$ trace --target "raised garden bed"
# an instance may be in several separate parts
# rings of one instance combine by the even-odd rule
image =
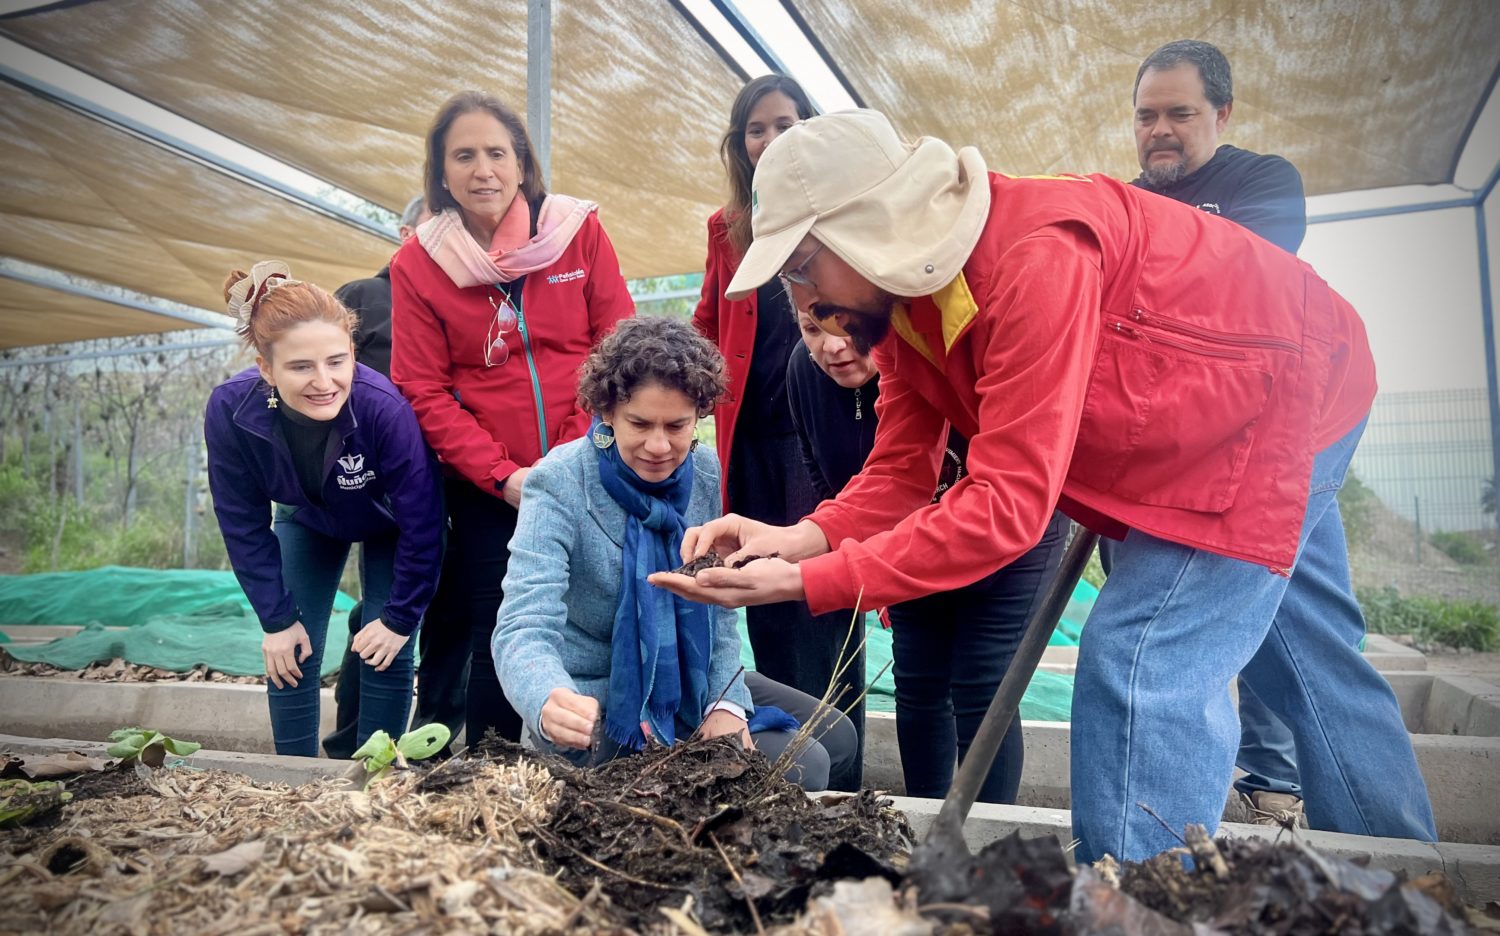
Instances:
[[[906,873],[911,830],[903,814],[872,794],[810,798],[775,777],[762,756],[743,753],[730,738],[655,751],[588,772],[499,745],[428,768],[402,771],[362,791],[345,781],[323,780],[291,788],[217,770],[128,768],[76,786],[76,796],[38,826],[0,832],[0,884],[6,895],[0,930],[59,933],[213,933],[608,932],[950,933],[1041,932],[1187,933],[1186,919],[1244,933],[1459,932],[1453,891],[1436,878],[1405,888],[1388,872],[1364,870],[1297,844],[1226,842],[1208,846],[1223,864],[1200,858],[1201,872],[1185,873],[1175,855],[1123,871],[1123,889],[1114,886],[1110,869],[1076,874],[1057,840],[1006,838],[987,847],[960,876],[962,894],[939,894],[927,878]]]

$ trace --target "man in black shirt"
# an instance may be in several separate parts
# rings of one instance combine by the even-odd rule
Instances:
[[[898,744],[907,796],[943,798],[1014,655],[1033,604],[1060,563],[1068,520],[1056,513],[1039,543],[1015,562],[965,587],[894,605],[884,614],[891,629]],[[802,340],[792,348],[786,367],[786,394],[804,462],[820,499],[833,498],[861,468],[874,445],[879,376],[871,356],[859,353],[850,340],[826,333],[806,312],[796,312]],[[1011,725],[977,798],[980,802],[1015,803],[1023,764],[1022,724],[1018,718]],[[934,501],[965,476],[968,442],[960,433],[950,431]]]
[[[1178,41],[1159,48],[1139,67],[1134,98],[1134,128],[1142,173],[1132,184],[1234,221],[1289,252],[1296,253],[1306,232],[1305,198],[1300,174],[1290,162],[1275,155],[1262,155],[1216,142],[1229,121],[1233,105],[1230,65],[1219,50],[1206,42]]]
[[[391,353],[391,285],[388,265],[373,276],[344,284],[335,293],[335,298],[358,315],[358,326],[354,337],[357,362],[372,368],[389,377]],[[362,609],[357,603],[350,615],[350,643],[346,648],[335,692],[337,714],[335,731],[322,741],[325,752],[332,758],[350,758],[354,753],[359,714],[359,668],[363,660],[352,649],[352,638]],[[414,723],[420,725],[440,721],[452,728],[462,717],[462,686],[466,680],[459,680],[459,698],[457,714],[442,705],[435,713],[430,691],[419,693]],[[419,195],[408,202],[400,220],[399,234],[403,243],[415,234],[417,227],[432,216],[426,207],[424,197]],[[426,658],[430,629],[423,626],[418,633],[420,656]],[[438,595],[429,607],[429,617],[438,609]],[[427,683],[446,680],[437,680],[428,672]],[[419,672],[419,688],[423,674]]]
[[[1218,142],[1233,109],[1231,69],[1221,50],[1203,41],[1183,40],[1167,44],[1151,54],[1139,67],[1134,94],[1134,128],[1142,173],[1132,184],[1236,222],[1292,254],[1298,250],[1306,232],[1306,210],[1301,176],[1293,165],[1279,156],[1258,154]],[[1273,825],[1280,817],[1301,815],[1301,794],[1292,732],[1257,696],[1243,677],[1238,681],[1242,735],[1237,765],[1247,772],[1234,786],[1252,805],[1257,821]],[[1108,572],[1110,552],[1107,540],[1100,550]]]

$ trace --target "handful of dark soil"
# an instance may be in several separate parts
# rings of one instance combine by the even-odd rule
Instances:
[[[694,576],[700,571],[707,569],[724,567],[724,561],[714,550],[710,550],[702,556],[675,569],[671,570],[671,574],[680,574]],[[747,556],[732,564],[732,569],[739,569],[756,560],[767,558],[779,558],[779,553],[772,553],[766,556]]]

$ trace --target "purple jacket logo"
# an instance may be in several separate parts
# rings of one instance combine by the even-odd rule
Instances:
[[[372,470],[364,472],[365,457],[362,453],[342,456],[336,460],[348,477],[342,475],[334,477],[337,484],[342,490],[350,491],[362,489],[368,481],[376,478],[376,473]]]

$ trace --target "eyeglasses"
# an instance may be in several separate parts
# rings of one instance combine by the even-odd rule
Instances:
[[[815,284],[804,272],[813,259],[823,249],[824,244],[819,242],[817,247],[796,268],[777,274],[784,287],[789,291],[792,285],[812,289],[816,288]]]
[[[497,304],[494,295],[489,295],[489,301],[495,314],[486,333],[484,356],[486,367],[501,366],[509,360],[510,351],[505,339],[507,334],[517,329],[518,315],[507,292],[496,285],[496,289],[501,295],[501,301]]]

